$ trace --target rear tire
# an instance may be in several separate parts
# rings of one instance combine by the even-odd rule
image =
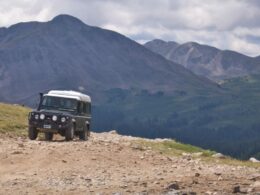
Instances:
[[[90,137],[90,130],[88,126],[87,132],[87,136]]]
[[[84,140],[84,141],[88,140],[88,138],[90,135],[90,131],[88,126],[86,126],[86,128],[82,131],[79,132],[79,139]]]
[[[66,129],[65,133],[65,137],[66,141],[69,141],[73,139],[74,138],[75,126],[76,125],[72,125],[71,128],[67,129]]]
[[[48,141],[52,141],[53,137],[53,133],[49,132],[45,132],[45,140]]]
[[[38,135],[38,131],[37,128],[33,127],[29,127],[28,130],[28,136],[30,140],[35,140],[36,139]]]

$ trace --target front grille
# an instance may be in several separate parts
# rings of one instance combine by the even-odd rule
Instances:
[[[54,115],[48,115],[50,114],[46,115],[48,114],[45,115],[45,120],[48,121],[52,121],[52,116]]]
[[[46,113],[48,114],[45,113],[45,120],[44,118],[43,122],[51,123],[55,123],[59,122],[60,118],[57,114],[56,116],[58,117],[58,120],[57,121],[53,121],[52,119],[53,115],[56,115],[54,114],[50,114]]]

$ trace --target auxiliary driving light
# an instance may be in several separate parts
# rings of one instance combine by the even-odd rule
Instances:
[[[45,119],[45,115],[44,114],[40,114],[40,119],[43,120]]]
[[[64,118],[63,116],[61,119],[61,122],[65,122],[66,120],[65,116]]]
[[[57,121],[57,116],[55,115],[53,115],[52,119],[53,121]]]

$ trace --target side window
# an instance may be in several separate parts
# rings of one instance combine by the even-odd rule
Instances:
[[[78,113],[82,113],[83,109],[83,107],[82,102],[78,102]]]
[[[90,103],[86,103],[86,113],[90,114],[91,111],[90,108],[91,110]]]
[[[92,104],[88,103],[88,112],[90,115],[91,111],[91,105]]]
[[[87,112],[87,106],[86,102],[82,102],[83,106],[83,113],[86,114]]]

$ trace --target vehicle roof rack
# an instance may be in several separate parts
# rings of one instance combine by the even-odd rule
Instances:
[[[87,95],[80,92],[69,90],[53,90],[49,91],[46,95],[61,97],[67,98],[71,98],[91,103],[91,99],[90,96]]]

